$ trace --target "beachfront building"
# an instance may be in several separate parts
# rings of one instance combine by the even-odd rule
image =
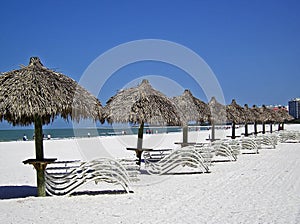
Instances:
[[[300,98],[296,98],[292,99],[292,100],[288,102],[289,106],[289,114],[295,118],[298,119],[300,118]]]

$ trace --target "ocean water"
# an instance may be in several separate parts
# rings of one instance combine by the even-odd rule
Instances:
[[[138,127],[131,127],[129,128],[92,128],[74,129],[70,128],[62,129],[43,129],[43,133],[46,139],[49,134],[51,137],[51,139],[58,139],[79,137],[84,137],[107,136],[127,134],[138,134]],[[34,129],[10,129],[8,130],[0,130],[0,142],[7,141],[22,141],[24,134],[29,141],[34,139]],[[182,127],[144,127],[144,134],[151,133],[157,133],[176,132],[180,132]]]

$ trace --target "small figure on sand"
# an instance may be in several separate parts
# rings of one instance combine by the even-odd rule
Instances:
[[[23,141],[27,141],[28,140],[26,135],[24,133],[23,137]]]

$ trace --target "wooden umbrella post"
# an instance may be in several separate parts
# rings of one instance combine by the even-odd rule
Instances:
[[[248,131],[248,123],[246,121],[245,126],[245,137],[249,136]]]
[[[139,129],[138,130],[138,137],[137,144],[136,155],[138,159],[138,160],[137,164],[140,165],[141,163],[142,150],[143,144],[143,137],[144,127],[144,123],[143,121],[140,125]]]
[[[212,128],[211,132],[212,138],[211,136],[211,141],[214,141],[215,139],[215,124],[213,121],[211,125],[212,125],[211,129]]]
[[[34,127],[35,125],[35,140],[36,156],[36,160],[41,162],[44,160],[43,143],[43,138],[42,123],[42,118],[36,115],[35,118]],[[45,185],[45,175],[44,173],[45,167],[42,163],[38,164],[38,161],[35,166],[34,166],[36,170],[37,174],[37,184],[38,196],[46,196]]]
[[[34,127],[35,125],[35,137],[34,135],[35,140],[36,158],[38,160],[42,160],[44,159],[43,144],[43,136],[42,125],[42,121],[40,117],[36,115],[35,118]]]
[[[256,136],[258,134],[257,127],[257,122],[255,120],[254,125],[254,135]]]
[[[142,149],[143,143],[143,138],[144,126],[144,122],[141,122],[138,132],[138,138],[137,145],[137,149]]]
[[[236,138],[235,133],[235,122],[232,122],[232,134],[231,138],[234,139]]]
[[[189,126],[185,125],[183,127],[183,144],[181,145],[186,146],[188,145],[188,127]]]

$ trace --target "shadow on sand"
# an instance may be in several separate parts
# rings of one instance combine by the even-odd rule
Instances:
[[[124,190],[104,190],[102,191],[82,191],[74,192],[70,195],[73,196],[88,195],[93,196],[106,194],[110,195],[121,194],[126,194],[128,193]],[[133,191],[129,191],[129,193],[133,193]]]
[[[32,186],[0,186],[0,199],[8,199],[23,198],[31,196],[37,196],[37,188]]]

